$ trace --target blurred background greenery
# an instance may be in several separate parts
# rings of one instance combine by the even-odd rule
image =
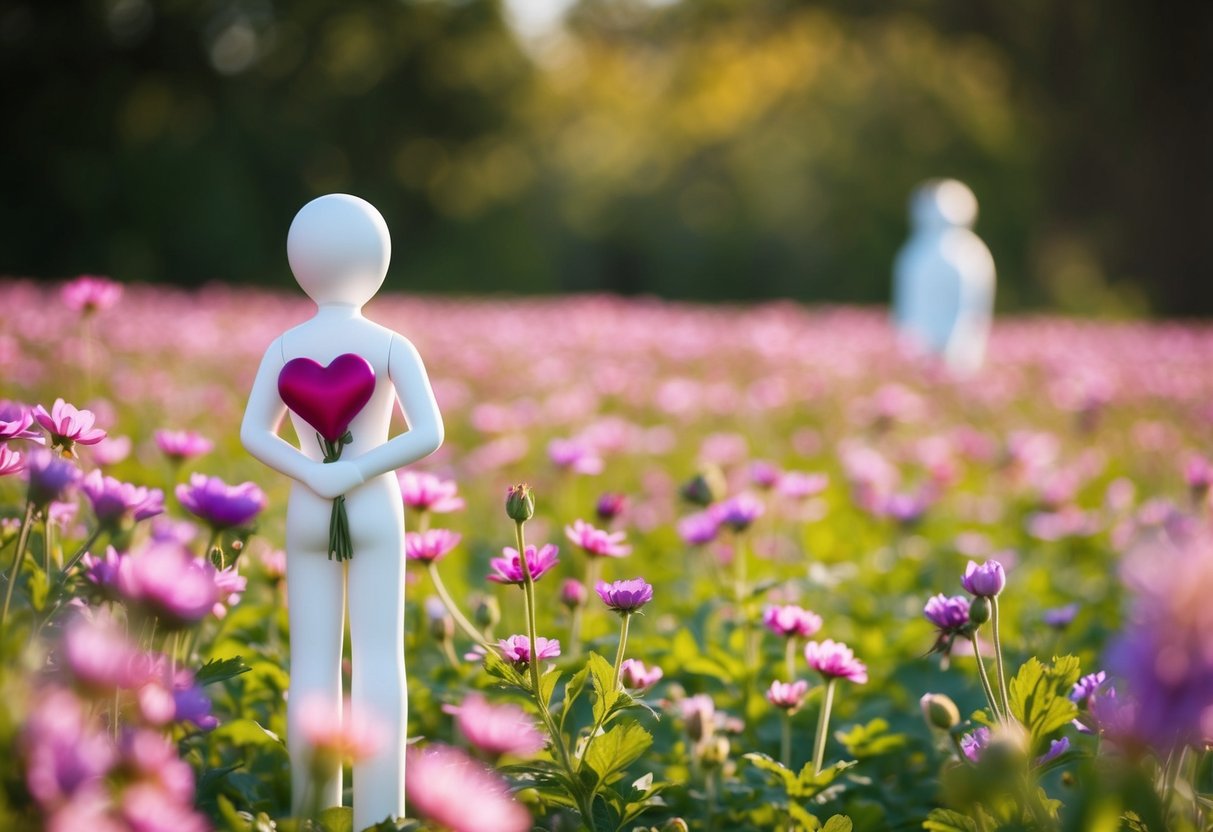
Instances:
[[[905,205],[911,188],[926,178],[952,175],[969,183],[982,203],[978,227],[998,263],[1000,309],[1049,307],[1092,314],[1213,313],[1213,4],[1085,0],[680,0],[0,0],[0,151],[0,273],[57,278],[91,271],[124,280],[288,284],[284,237],[294,211],[310,197],[335,190],[358,194],[377,204],[391,226],[394,246],[392,286],[418,291],[610,291],[708,299],[787,297],[813,301],[880,302],[887,298],[892,258],[908,233]]]

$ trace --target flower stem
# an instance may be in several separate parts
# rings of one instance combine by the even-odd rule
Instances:
[[[830,677],[827,682],[822,705],[820,712],[814,746],[814,752],[813,765],[815,774],[821,773],[828,731],[828,726],[834,691],[837,682],[836,678]]]
[[[993,715],[997,719],[1003,719],[1003,715],[999,709],[981,656],[979,640],[975,630],[971,636],[971,641],[983,690]]]
[[[999,684],[999,690],[1003,712],[1005,719],[1010,720],[1011,714],[1009,707],[1009,698],[1000,634],[999,602],[997,596],[993,596],[991,600],[992,604],[992,612],[991,621],[993,632],[993,641],[995,649],[996,672]]]
[[[787,637],[785,647],[786,678],[789,683],[793,682],[795,678],[796,640],[796,636],[792,635]]]
[[[483,635],[473,626],[457,607],[440,576],[435,561],[431,561],[426,565],[435,589],[440,599],[459,627],[473,642],[488,647]]]
[[[29,534],[34,514],[34,506],[32,502],[27,502],[26,510],[13,560],[10,568],[2,611],[0,611],[0,626],[6,622],[14,589],[19,576],[20,566],[28,545]]]
[[[49,584],[52,573],[53,549],[53,533],[52,535],[53,524],[50,517],[50,507],[49,504],[43,512],[43,528],[44,534],[43,541],[44,547],[43,557],[43,566]]]
[[[790,767],[791,749],[791,717],[788,711],[784,710],[782,716],[781,751],[780,761],[786,767]]]
[[[625,655],[625,650],[628,636],[631,613],[621,613],[622,620],[620,637],[615,661],[612,686],[612,690],[618,690],[620,687],[621,665]]]
[[[103,527],[98,526],[66,562],[61,572],[61,576],[65,579],[67,575],[70,571],[83,556],[88,553],[99,538],[103,531]]]

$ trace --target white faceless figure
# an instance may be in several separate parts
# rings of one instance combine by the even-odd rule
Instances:
[[[914,228],[911,237],[898,254],[894,267],[893,320],[900,334],[916,348],[939,356],[953,372],[964,375],[976,371],[982,364],[992,317],[995,287],[995,269],[991,253],[971,228],[977,214],[977,201],[971,190],[958,180],[932,180],[920,186],[911,197],[910,212]]]
[[[269,346],[256,377],[242,425],[241,440],[251,456],[294,480],[287,508],[286,537],[290,638],[290,679],[287,746],[291,758],[294,812],[303,813],[306,802],[324,807],[341,804],[341,767],[331,770],[320,794],[308,794],[310,760],[300,718],[304,707],[329,714],[333,726],[342,721],[341,659],[346,596],[349,601],[352,675],[351,710],[376,722],[383,741],[377,754],[355,765],[354,827],[359,829],[404,813],[404,762],[407,704],[403,647],[404,579],[404,521],[402,501],[395,470],[433,453],[443,442],[443,424],[422,361],[411,343],[400,335],[362,317],[362,307],[383,285],[390,257],[390,238],[385,222],[373,206],[355,196],[336,194],[318,198],[301,208],[290,227],[287,246],[290,265],[299,285],[318,306],[316,316],[284,333]],[[299,358],[322,374],[339,357],[365,359],[363,382],[367,398],[348,424],[349,438],[337,461],[325,463],[317,427],[289,411],[301,447],[295,447],[276,434],[288,410],[280,393],[284,366]],[[334,499],[344,495],[353,555],[346,563],[330,560],[330,515]],[[408,425],[407,432],[388,439],[390,417],[398,400]]]

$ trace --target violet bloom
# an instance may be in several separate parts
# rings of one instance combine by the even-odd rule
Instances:
[[[12,440],[18,439],[29,440],[40,443],[44,442],[42,435],[36,430],[32,428],[34,421],[33,415],[29,408],[21,404],[3,399],[0,403],[0,444]]]
[[[462,510],[465,506],[464,500],[457,495],[458,487],[455,481],[442,479],[433,474],[425,472],[401,471],[397,474],[404,505],[419,512],[446,513]]]
[[[102,527],[113,530],[120,529],[130,521],[136,522],[164,513],[164,495],[160,489],[151,489],[123,482],[94,470],[84,477],[81,483],[81,489],[89,500],[97,520]]]
[[[63,656],[72,676],[79,684],[103,697],[112,695],[115,689],[133,689],[147,682],[151,663],[147,656],[134,645],[120,628],[107,616],[94,621],[79,615],[67,626],[63,640]]]
[[[1044,611],[1042,614],[1042,621],[1051,628],[1058,630],[1062,630],[1069,626],[1075,618],[1079,610],[1079,605],[1076,603],[1072,603],[1065,606]]]
[[[212,730],[220,724],[217,718],[211,714],[212,703],[201,687],[192,683],[185,686],[175,687],[172,693],[174,708],[173,722],[182,723],[191,723],[204,732]]]
[[[105,590],[116,590],[120,566],[123,556],[112,545],[107,547],[103,556],[99,557],[87,552],[83,555],[81,561],[85,578],[92,583]]]
[[[27,455],[25,461],[28,480],[28,499],[35,507],[42,508],[54,501],[58,501],[68,489],[76,484],[81,476],[80,470],[70,462],[45,449],[36,449]]]
[[[547,448],[550,461],[558,468],[585,475],[596,475],[601,473],[604,468],[604,462],[594,449],[587,443],[574,439],[552,439]]]
[[[958,596],[948,597],[940,593],[928,600],[924,608],[924,617],[939,629],[941,635],[954,635],[962,632],[969,623],[970,602],[965,596]]]
[[[585,604],[588,596],[588,593],[584,585],[581,581],[567,577],[562,584],[560,593],[561,603],[566,607],[570,609],[574,609]]]
[[[990,729],[985,726],[980,726],[973,731],[963,736],[960,740],[960,749],[968,760],[975,764],[979,762],[984,751],[990,745],[991,735]]]
[[[25,463],[20,453],[9,449],[6,445],[0,444],[0,476],[15,474],[25,470]]]
[[[525,583],[522,561],[517,550],[511,547],[503,547],[503,557],[491,559],[490,564],[493,572],[487,579],[501,584],[521,585]],[[527,569],[534,582],[558,564],[558,547],[553,544],[546,544],[538,550],[534,545],[527,545],[525,551]]]
[[[857,684],[863,684],[868,681],[867,668],[863,662],[855,658],[852,649],[842,643],[828,639],[821,642],[811,641],[805,645],[804,654],[808,665],[828,679],[843,678]]]
[[[460,731],[470,744],[484,753],[495,756],[506,754],[525,757],[535,754],[545,746],[545,739],[532,720],[522,708],[512,704],[495,705],[490,703],[480,693],[469,693],[460,705],[444,705],[442,711],[456,716]]]
[[[765,508],[762,502],[752,494],[744,492],[715,505],[711,510],[720,524],[728,527],[736,532],[744,531],[759,517],[764,513]]]
[[[765,627],[774,634],[785,638],[800,637],[807,638],[819,631],[822,625],[822,618],[814,612],[804,609],[797,605],[769,605],[763,612],[762,620]]]
[[[776,465],[766,460],[755,460],[750,463],[748,471],[750,482],[755,486],[764,490],[768,490],[776,486],[782,474]]]
[[[405,545],[405,553],[408,558],[426,564],[438,562],[456,547],[461,539],[461,534],[445,529],[430,529],[424,532],[414,532],[406,534]]]
[[[482,832],[487,829],[496,832],[528,832],[532,822],[529,812],[512,798],[505,780],[461,751],[448,746],[432,744],[423,750],[411,746],[406,753],[406,795],[411,813],[453,832]]]
[[[1081,708],[1087,708],[1091,699],[1106,680],[1106,674],[1103,670],[1084,676],[1076,682],[1068,697]]]
[[[1070,742],[1068,737],[1064,737],[1052,741],[1048,750],[1034,761],[1036,766],[1042,766],[1056,759],[1069,750],[1070,746]]]
[[[604,523],[608,523],[621,515],[627,507],[627,496],[621,493],[613,492],[602,493],[597,501],[595,509],[597,518]]]
[[[105,277],[90,275],[82,275],[62,285],[60,296],[64,304],[70,309],[86,315],[111,308],[118,302],[123,293],[123,285]]]
[[[191,513],[210,525],[215,531],[247,525],[259,514],[266,504],[266,495],[255,483],[247,482],[231,487],[217,477],[208,477],[199,473],[191,474],[189,485],[179,484],[176,489],[176,495],[180,503]]]
[[[220,594],[215,578],[216,571],[209,561],[195,557],[188,549],[172,542],[152,541],[148,546],[123,558],[120,563],[117,581],[119,592],[124,598],[137,604],[158,617],[165,626],[178,627],[196,623],[210,613]]]
[[[526,634],[517,634],[505,639],[499,640],[498,645],[506,659],[517,666],[527,666],[530,662],[530,640]],[[535,640],[536,653],[539,659],[554,658],[560,656],[560,644],[558,640],[537,636]]]
[[[1198,499],[1208,493],[1213,482],[1213,463],[1201,455],[1193,454],[1186,461],[1184,467],[1184,480],[1193,494]]]
[[[804,680],[799,680],[789,683],[774,680],[766,693],[767,700],[774,706],[792,713],[799,709],[804,702],[808,692],[808,683]]]
[[[623,685],[627,688],[638,690],[644,690],[653,686],[663,677],[663,670],[658,666],[646,667],[643,662],[637,659],[628,658],[622,662],[620,668],[620,674]]]
[[[183,430],[179,431],[159,429],[154,432],[154,439],[157,446],[171,462],[178,463],[208,453],[213,449],[213,443],[202,435],[192,431]]]
[[[626,533],[622,531],[612,533],[598,529],[583,520],[578,519],[574,521],[573,525],[565,527],[566,536],[587,554],[593,557],[610,557],[617,558],[627,556],[631,551],[631,546],[625,543]]]
[[[65,454],[71,456],[74,444],[95,445],[105,438],[106,434],[104,430],[94,427],[96,415],[88,410],[80,410],[58,397],[49,413],[41,404],[35,407],[33,413],[35,420],[49,433],[53,446],[62,448]]]
[[[988,560],[979,565],[973,561],[969,561],[962,579],[962,584],[965,590],[976,596],[983,597],[995,597],[1004,589],[1006,582],[1005,572],[1001,563],[995,560]]]
[[[648,582],[640,578],[608,582],[598,581],[595,590],[604,603],[613,611],[623,615],[629,615],[638,611],[653,598],[653,588]]]
[[[90,717],[85,705],[70,692],[59,687],[41,691],[33,700],[31,712],[26,720],[21,739],[25,759],[26,785],[32,797],[45,809],[58,806],[78,793],[98,786],[116,762],[116,751],[106,732]]]
[[[700,546],[711,542],[716,539],[719,532],[719,521],[711,511],[703,511],[682,518],[677,525],[678,534],[686,544],[693,546]]]

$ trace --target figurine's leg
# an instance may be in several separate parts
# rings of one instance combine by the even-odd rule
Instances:
[[[403,623],[404,617],[404,566],[402,520],[398,512],[379,507],[376,516],[358,515],[357,508],[370,508],[365,502],[351,511],[350,523],[354,533],[354,554],[349,566],[349,596],[352,677],[351,707],[375,721],[382,744],[377,754],[354,765],[354,829],[362,829],[388,818],[404,816],[404,763],[407,722],[407,692],[405,684]],[[366,540],[358,540],[359,531],[366,533]]]
[[[329,560],[324,550],[292,545],[289,529],[287,579],[290,637],[290,683],[287,713],[288,727],[287,746],[291,762],[293,815],[301,818],[312,804],[325,808],[342,804],[342,773],[340,765],[329,768],[327,781],[319,787],[319,793],[308,791],[316,787],[312,782],[310,752],[300,720],[303,702],[316,701],[331,715],[332,725],[339,725],[342,717],[341,656],[344,616],[344,577],[341,565]]]

